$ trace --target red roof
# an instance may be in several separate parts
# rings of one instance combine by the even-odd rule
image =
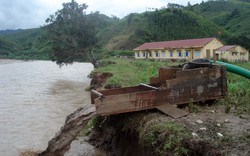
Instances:
[[[174,48],[181,48],[198,47],[202,47],[204,46],[216,38],[202,38],[200,39],[193,39],[179,40],[169,41],[155,42],[145,43],[134,49],[135,50],[142,50],[153,49],[157,49]]]
[[[227,51],[237,46],[235,45],[226,45],[222,47],[221,47],[215,50],[218,51]]]

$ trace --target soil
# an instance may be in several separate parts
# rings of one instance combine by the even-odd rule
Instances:
[[[103,88],[105,83],[106,83],[107,79],[113,76],[113,74],[112,73],[104,72],[105,73],[99,72],[94,72],[93,74],[92,72],[91,78],[92,76],[91,84],[90,82],[91,89],[105,89]]]
[[[238,115],[234,114],[233,111],[229,113],[225,113],[225,106],[219,105],[212,105],[208,106],[199,107],[200,112],[196,113],[190,113],[188,116],[177,119],[176,121],[182,123],[186,125],[190,131],[198,135],[197,138],[209,141],[216,148],[224,155],[229,155],[234,156],[232,155],[250,156],[250,116],[246,114]],[[196,120],[200,120],[204,123],[201,124],[197,123]],[[219,136],[219,132],[223,136]]]
[[[129,113],[106,117],[101,119],[102,120],[98,127],[95,127],[89,141],[96,147],[105,151],[110,155],[120,156],[131,155],[138,156],[142,155],[149,156],[158,155],[151,147],[140,144],[138,130],[138,125],[143,124],[147,124],[155,120],[164,121],[169,121],[179,123],[186,126],[190,133],[194,133],[197,135],[188,140],[184,140],[182,147],[183,146],[190,150],[189,151],[188,155],[198,155],[202,156],[219,155],[225,155],[232,156],[236,155],[245,156],[250,156],[250,117],[247,115],[238,116],[231,113],[227,114],[224,110],[224,107],[220,105],[213,105],[211,106],[205,106],[199,107],[200,112],[196,113],[191,113],[187,116],[176,119],[171,118],[166,115],[161,113],[156,110],[140,112]],[[141,120],[142,115],[144,119],[148,117],[147,121]],[[197,119],[203,122],[204,123],[197,123]],[[222,136],[218,136],[219,132]]]

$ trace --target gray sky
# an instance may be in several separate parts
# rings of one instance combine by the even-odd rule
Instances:
[[[69,2],[72,0],[0,0],[0,30],[11,29],[16,29],[20,28],[23,29],[32,28],[36,28],[41,26],[45,24],[45,21],[47,17],[52,14],[56,11],[62,8],[62,3]],[[86,12],[97,11],[101,11],[99,12],[109,16],[114,15],[120,18],[124,17],[130,13],[138,13],[145,12],[147,8],[160,8],[165,6],[169,3],[175,3],[183,5],[187,5],[188,1],[192,4],[200,3],[203,0],[177,0],[173,1],[169,0],[104,0],[75,0],[80,4],[85,3],[89,6]]]

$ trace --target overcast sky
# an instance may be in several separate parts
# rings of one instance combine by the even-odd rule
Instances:
[[[11,29],[19,29],[36,28],[41,26],[45,24],[45,21],[47,17],[52,14],[56,11],[62,8],[62,3],[69,2],[72,0],[0,0],[0,30]],[[138,13],[145,12],[147,8],[160,8],[165,6],[169,3],[175,3],[183,5],[187,5],[188,1],[192,4],[200,3],[203,0],[174,0],[176,1],[170,0],[75,0],[80,4],[85,3],[89,6],[86,12],[97,11],[101,11],[99,12],[109,16],[114,15],[120,18],[124,17],[130,13]]]

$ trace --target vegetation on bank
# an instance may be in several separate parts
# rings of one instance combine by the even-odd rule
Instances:
[[[250,80],[241,76],[231,73],[227,72],[228,86],[228,96],[224,99],[222,99],[219,103],[224,105],[226,106],[225,111],[228,112],[231,110],[237,114],[247,113],[250,114],[250,107],[249,103],[250,99]],[[250,70],[250,62],[246,62],[244,63],[235,63],[235,65],[239,66],[246,69]]]
[[[98,72],[110,72],[114,75],[109,79],[108,80],[106,85],[112,85],[119,84],[123,87],[137,85],[140,83],[149,83],[150,77],[157,76],[158,72],[158,68],[161,67],[167,66],[171,64],[171,62],[161,62],[156,60],[146,61],[142,60],[126,59],[106,59],[101,61],[101,64],[104,64],[104,66],[100,67],[93,71]],[[112,62],[111,64],[107,64],[104,62]]]

